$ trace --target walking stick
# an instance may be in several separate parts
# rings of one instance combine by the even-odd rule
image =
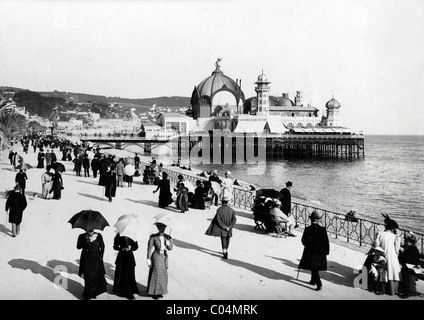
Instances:
[[[7,225],[8,221],[7,223],[8,219],[7,220],[8,216],[8,211],[6,211],[6,216],[5,214],[6,218],[5,225],[5,229],[4,236],[8,235],[7,234]]]
[[[297,281],[299,276],[300,270],[301,269],[298,269],[298,271],[296,279]]]

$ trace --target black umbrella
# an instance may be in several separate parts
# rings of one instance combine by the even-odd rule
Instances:
[[[91,210],[82,210],[76,214],[67,222],[72,224],[72,228],[81,228],[86,231],[95,230],[93,229],[102,230],[107,226],[109,225],[106,219],[102,216],[100,212]]]
[[[283,197],[283,195],[278,190],[272,189],[261,189],[256,191],[256,197],[258,198],[262,196],[267,198],[267,197],[271,198],[282,199]]]
[[[64,172],[66,171],[65,167],[62,163],[58,162],[53,162],[55,163],[51,163],[50,168],[56,171]]]

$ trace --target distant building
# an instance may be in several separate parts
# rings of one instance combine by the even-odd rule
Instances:
[[[270,95],[270,82],[263,72],[258,76],[255,89],[256,95],[246,99],[240,86],[241,80],[234,80],[224,74],[220,68],[219,59],[215,64],[215,69],[210,76],[206,78],[194,87],[190,102],[190,107],[185,114],[197,121],[193,130],[202,130],[227,129],[233,132],[251,132],[273,134],[281,134],[287,132],[291,132],[290,129],[297,128],[341,127],[340,106],[339,102],[333,98],[326,103],[327,115],[320,117],[319,109],[310,105],[304,105],[303,91],[297,91],[293,102],[289,97],[289,93],[283,93],[281,97]],[[227,105],[217,106],[212,109],[214,96],[221,91],[231,92],[236,101],[235,109]],[[238,105],[242,102],[242,108]],[[325,132],[318,130],[315,132]]]

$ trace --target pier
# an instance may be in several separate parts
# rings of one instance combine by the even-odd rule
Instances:
[[[253,153],[257,155],[260,148],[265,148],[266,159],[301,158],[332,159],[357,159],[365,157],[364,136],[352,134],[287,134],[275,136],[266,135],[230,134],[232,135],[215,137],[211,134],[207,140],[204,136],[194,137],[181,136],[170,141],[173,154],[178,154],[179,159],[184,156],[184,150],[188,149],[190,153],[192,149],[195,145],[204,150],[210,147],[210,156],[221,153],[223,157],[228,154],[232,154],[232,159],[236,159],[237,153],[241,153],[245,155]],[[216,147],[222,149],[217,151]]]

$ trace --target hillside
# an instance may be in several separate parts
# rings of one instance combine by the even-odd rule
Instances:
[[[141,106],[151,107],[153,104],[164,107],[188,107],[190,103],[190,97],[182,97],[174,96],[168,97],[164,96],[160,97],[148,98],[133,99],[117,97],[111,97],[102,95],[98,95],[82,93],[76,93],[54,90],[56,91],[49,91],[45,92],[41,91],[36,92],[42,96],[47,97],[63,99],[67,102],[89,102],[106,104],[115,103],[125,104],[128,106],[134,105],[134,107]],[[15,88],[17,87],[0,86],[0,91],[28,91],[31,89]]]
[[[79,93],[64,92],[56,91],[52,92],[39,92],[41,95],[51,97],[62,98],[67,101],[80,102],[93,102],[104,103],[106,104],[111,103],[130,104],[140,106],[147,106],[151,107],[154,103],[158,106],[169,107],[188,107],[190,102],[190,97],[179,97],[175,96],[169,97],[162,97],[133,99],[117,97],[113,97],[98,95]]]

